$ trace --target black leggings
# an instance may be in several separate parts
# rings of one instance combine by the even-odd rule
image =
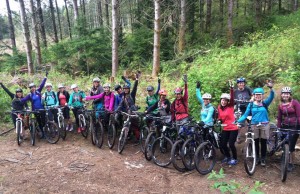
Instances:
[[[43,127],[45,126],[46,112],[42,111],[44,112],[42,112],[35,114],[37,121],[38,124],[41,131],[43,132]]]
[[[267,139],[260,138],[254,139],[255,140],[255,144],[256,154],[259,159],[259,141],[261,145],[261,158],[264,159],[266,158],[267,148]]]
[[[294,152],[295,150],[295,146],[297,142],[299,135],[300,134],[290,134],[289,139],[289,150],[290,152]]]
[[[73,108],[72,110],[75,118],[77,127],[79,127],[79,117],[78,119],[79,110],[82,108]]]
[[[225,157],[229,158],[231,157],[228,146],[227,145],[229,142],[229,146],[232,153],[232,158],[236,160],[237,160],[237,151],[235,145],[236,139],[238,134],[238,130],[229,131],[225,131],[223,130],[221,134],[221,148],[223,149]]]

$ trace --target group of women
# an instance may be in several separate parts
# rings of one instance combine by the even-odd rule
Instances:
[[[255,88],[253,91],[247,87],[245,78],[240,78],[236,79],[237,87],[235,90],[232,83],[229,87],[230,92],[222,94],[219,99],[219,104],[217,108],[218,114],[218,120],[222,123],[223,129],[221,133],[221,145],[224,155],[222,162],[234,165],[238,164],[237,151],[235,145],[239,140],[239,124],[243,124],[249,115],[252,115],[251,123],[254,133],[255,144],[258,161],[262,166],[266,166],[267,140],[270,135],[270,120],[268,114],[268,107],[274,99],[275,94],[272,82],[268,82],[267,86],[270,90],[269,96],[264,98],[265,92],[263,88]],[[107,113],[123,111],[137,111],[136,94],[140,73],[136,74],[134,85],[132,91],[130,81],[123,76],[122,77],[125,83],[123,86],[119,85],[115,85],[115,94],[111,91],[111,87],[109,83],[101,84],[99,78],[94,78],[90,96],[86,96],[84,92],[79,90],[76,84],[71,84],[72,93],[70,94],[66,91],[63,84],[58,84],[58,92],[54,92],[51,83],[47,82],[48,72],[37,89],[34,83],[29,84],[30,93],[24,97],[22,89],[17,89],[14,93],[10,92],[0,81],[0,84],[12,99],[12,110],[15,111],[27,109],[27,101],[31,102],[32,110],[44,109],[45,107],[52,107],[59,106],[64,107],[63,111],[64,117],[68,122],[67,130],[72,132],[73,128],[70,120],[69,107],[72,107],[77,126],[79,126],[78,115],[78,111],[83,105],[83,101],[90,100],[94,100],[93,105],[96,110],[101,110],[105,109]],[[184,88],[178,87],[174,89],[175,99],[172,103],[167,99],[168,92],[160,87],[161,82],[158,78],[158,86],[156,92],[154,92],[154,87],[149,85],[146,89],[148,93],[146,100],[146,113],[161,115],[161,116],[170,115],[173,121],[180,125],[186,122],[189,119],[187,75],[183,76]],[[292,129],[300,130],[299,124],[300,116],[300,105],[298,101],[292,98],[292,91],[290,87],[283,87],[281,90],[281,102],[278,108],[277,126]],[[215,109],[211,103],[212,97],[208,92],[201,95],[201,84],[198,80],[196,84],[196,95],[201,107],[200,119],[202,125],[213,126],[215,122],[214,114]],[[293,169],[295,145],[299,136],[298,133],[292,133],[289,144],[291,155],[289,170]],[[131,125],[135,136],[138,140],[139,136],[138,121],[133,120]],[[41,112],[37,118],[40,129],[43,129],[45,118],[45,113]],[[49,111],[49,118],[56,120],[57,116],[55,111]],[[237,107],[242,113],[241,118],[236,118]],[[16,120],[16,115],[12,113],[12,118],[14,125]],[[120,115],[116,113],[116,120],[119,120]],[[82,128],[78,127],[76,131],[81,132]],[[44,86],[47,90],[42,94]],[[43,139],[44,134],[40,135]]]

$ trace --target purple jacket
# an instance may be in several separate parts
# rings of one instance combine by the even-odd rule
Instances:
[[[282,127],[282,125],[293,126],[295,126],[300,125],[300,105],[298,101],[293,99],[290,103],[283,105],[284,104],[280,104],[278,107],[278,114],[277,123],[277,127]]]
[[[114,100],[115,98],[113,93],[111,91],[107,96],[105,92],[102,93],[97,95],[92,96],[88,96],[87,95],[86,100],[99,99],[105,98],[104,99],[104,105],[105,109],[109,111],[113,111],[114,109]]]

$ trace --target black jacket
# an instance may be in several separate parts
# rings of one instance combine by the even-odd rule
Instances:
[[[8,88],[6,88],[1,82],[1,85],[5,92],[11,97],[12,101],[11,106],[13,111],[14,110],[24,110],[26,108],[28,108],[28,106],[26,102],[25,104],[20,101],[21,98],[19,98],[16,96],[17,95],[13,93],[8,90]]]
[[[65,90],[63,91],[63,95],[67,96],[66,97],[66,101],[68,104],[70,96],[68,92]],[[57,96],[59,103],[60,106],[64,106],[65,105],[61,105],[59,100],[59,96],[60,92],[57,92]]]

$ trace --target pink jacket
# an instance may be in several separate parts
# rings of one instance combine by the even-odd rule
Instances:
[[[107,94],[104,92],[102,93],[97,95],[91,96],[87,96],[86,99],[87,100],[97,99],[104,98],[104,105],[105,109],[109,111],[113,111],[114,109],[114,95],[111,91],[109,94]]]

